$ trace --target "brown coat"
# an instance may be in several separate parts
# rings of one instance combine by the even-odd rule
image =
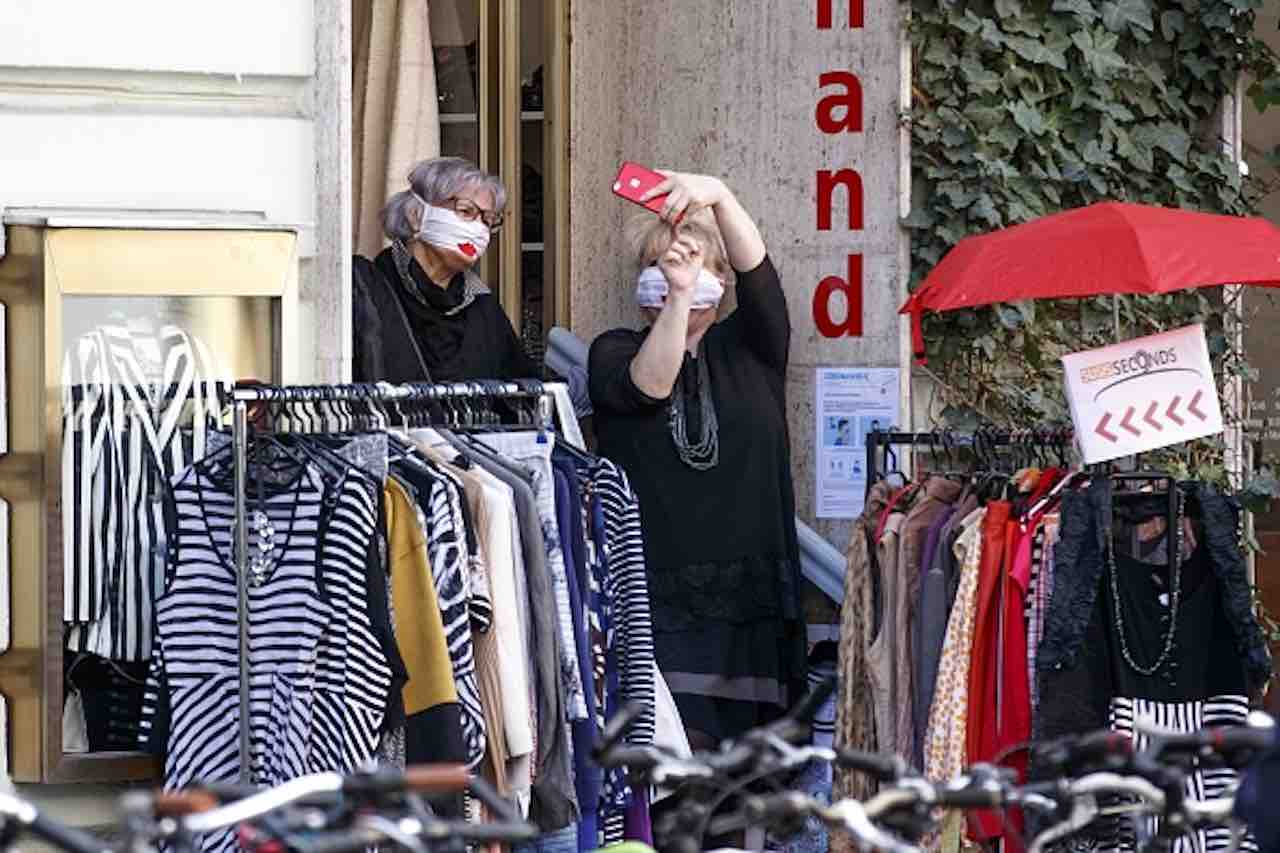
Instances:
[[[839,639],[838,686],[835,743],[838,748],[876,751],[875,714],[866,652],[872,640],[873,618],[872,556],[875,550],[872,541],[877,524],[890,496],[890,488],[880,482],[871,488],[863,513],[855,522],[846,554],[846,569]],[[864,799],[874,793],[874,784],[865,775],[835,768],[834,773],[834,798],[849,797]],[[838,836],[832,835],[833,851]]]

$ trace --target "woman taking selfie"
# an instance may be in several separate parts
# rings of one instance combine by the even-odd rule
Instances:
[[[663,172],[667,179],[643,199],[669,194],[659,219],[647,213],[632,236],[632,252],[638,265],[635,299],[649,325],[643,330],[615,329],[594,340],[589,357],[589,378],[599,452],[623,467],[639,498],[649,575],[657,658],[696,749],[775,718],[802,694],[805,661],[803,627],[799,606],[799,565],[785,400],[790,325],[784,293],[756,225],[723,182],[713,177]],[[715,320],[721,297],[736,273],[737,309],[725,319]]]
[[[500,304],[473,269],[502,223],[506,194],[501,182],[462,158],[444,157],[422,161],[410,172],[408,188],[392,195],[381,212],[382,229],[392,243],[372,261],[357,255],[353,267],[354,381],[422,382],[535,377],[539,372],[523,351]]]

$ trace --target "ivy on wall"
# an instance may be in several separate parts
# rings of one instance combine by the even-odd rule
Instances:
[[[1280,102],[1279,58],[1254,35],[1255,12],[1264,0],[912,0],[910,28],[913,57],[912,161],[913,209],[905,224],[912,229],[912,288],[962,238],[1096,201],[1119,200],[1248,215],[1266,188],[1240,175],[1215,132],[1218,107],[1241,73],[1253,82],[1247,92],[1260,110]],[[1042,301],[925,315],[929,367],[940,381],[933,412],[955,427],[979,421],[1018,426],[1067,420],[1059,355],[1115,341],[1112,297],[1082,300]],[[1158,297],[1124,297],[1121,301],[1123,337],[1134,337],[1193,322],[1206,324],[1212,351],[1225,375],[1251,373],[1243,354],[1231,351],[1223,326],[1223,292],[1211,288]],[[1188,474],[1222,480],[1222,443],[1205,441],[1173,460]]]

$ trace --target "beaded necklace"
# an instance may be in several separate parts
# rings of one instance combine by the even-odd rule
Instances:
[[[1178,498],[1176,523],[1171,534],[1170,552],[1173,556],[1171,563],[1170,621],[1161,652],[1155,663],[1149,667],[1139,665],[1135,660],[1128,643],[1122,610],[1112,533],[1109,529],[1106,534],[1106,555],[1111,590],[1115,605],[1114,616],[1114,625],[1124,660],[1135,671],[1144,676],[1151,676],[1163,667],[1172,653],[1176,634],[1181,585],[1182,531],[1185,513],[1185,496],[1179,488],[1176,493]]]
[[[717,466],[719,458],[718,435],[718,420],[714,405],[704,340],[700,343],[697,364],[698,404],[700,416],[700,433],[696,443],[689,440],[684,389],[678,381],[669,410],[669,427],[675,447],[680,458],[685,464],[696,470],[708,470]]]

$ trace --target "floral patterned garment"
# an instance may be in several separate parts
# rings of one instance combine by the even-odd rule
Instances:
[[[975,628],[978,576],[982,552],[981,533],[985,509],[979,508],[962,521],[963,531],[953,547],[961,568],[956,598],[948,621],[924,746],[924,769],[928,779],[941,782],[954,778],[965,770],[969,667]],[[923,849],[954,853],[959,847],[964,816],[953,813],[945,820],[941,837],[933,833],[924,840]]]

